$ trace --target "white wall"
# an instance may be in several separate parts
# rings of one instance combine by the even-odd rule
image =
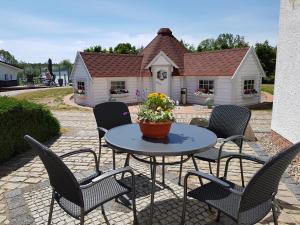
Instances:
[[[183,86],[182,83],[183,78],[179,76],[173,76],[171,82],[171,93],[170,97],[175,100],[178,100],[180,103],[181,95],[182,94],[180,94],[182,86]]]
[[[21,71],[21,69],[18,69],[2,63],[0,63],[0,80],[5,80],[5,73],[7,76],[7,80],[17,80],[17,73]]]
[[[74,76],[73,83],[73,87],[75,91],[77,88],[77,83],[80,82],[84,82],[85,84],[85,95],[79,95],[75,93],[74,96],[74,101],[78,104],[86,106],[91,106],[93,102],[92,89],[91,90],[92,87],[91,78],[83,62],[82,58],[78,55],[76,58],[74,66],[72,73],[72,76]]]
[[[236,75],[232,80],[232,103],[238,105],[251,105],[259,103],[260,101],[261,84],[262,80],[262,74],[259,67],[257,60],[251,49],[250,49],[244,60],[241,65]],[[255,95],[251,96],[244,95],[243,91],[244,85],[244,80],[254,80],[255,89],[259,92]]]
[[[187,99],[188,103],[197,104],[205,104],[206,99],[209,97],[214,99],[214,103],[217,105],[222,104],[230,104],[232,100],[231,99],[231,77],[210,76],[204,77],[206,76],[187,76],[184,78],[183,87],[187,87],[187,94],[188,92]],[[199,88],[199,80],[214,80],[214,95],[197,96],[193,93]]]
[[[275,83],[274,97],[272,122],[271,128],[276,132],[293,143],[300,141],[300,131],[299,127],[300,123],[300,40],[300,4],[299,0],[296,1],[294,10],[288,0],[281,0],[280,14],[279,33],[277,49],[277,57]]]

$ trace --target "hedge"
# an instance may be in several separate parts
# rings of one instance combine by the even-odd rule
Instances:
[[[60,126],[58,121],[52,114],[45,106],[24,100],[18,100],[14,98],[10,97],[0,97],[0,162],[6,161],[12,157],[29,149],[29,145],[24,141],[24,135],[28,134],[40,141],[45,141],[59,134]]]

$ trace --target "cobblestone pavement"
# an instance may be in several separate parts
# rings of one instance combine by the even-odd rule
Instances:
[[[50,198],[50,190],[47,174],[41,162],[31,150],[5,164],[0,166],[0,224],[45,224],[49,210]],[[97,151],[98,144],[96,127],[92,112],[62,111],[53,112],[65,129],[63,134],[59,137],[46,144],[57,154],[65,153],[83,147],[89,147]],[[164,188],[158,181],[155,199],[155,224],[178,224],[180,220],[183,188],[177,185],[179,166],[167,166],[167,172],[166,183],[169,188]],[[287,225],[300,224],[300,192],[297,186],[291,186],[289,178],[285,177],[279,187],[279,192],[277,196],[280,208],[279,224]],[[138,217],[140,224],[144,224],[149,214],[149,205],[150,201],[149,190],[151,182],[149,180],[149,166],[132,160],[130,164],[135,170],[137,182],[137,203]],[[223,215],[219,223],[214,222],[215,215],[211,214],[203,204],[189,199],[187,214],[187,224],[214,224],[229,225],[234,223]],[[132,224],[132,211],[119,203],[112,201],[105,205],[107,220],[112,224]],[[81,176],[93,170],[93,159],[88,155],[67,158],[66,162],[73,172]],[[252,116],[251,125],[256,133],[270,132],[270,111],[255,111]],[[56,204],[53,216],[53,224],[79,224],[76,220],[67,215]],[[87,216],[86,224],[108,224],[99,209]],[[209,117],[209,110],[205,110],[198,114],[176,114],[177,122],[189,122],[193,116]],[[263,156],[264,152],[259,147],[259,143],[245,143],[244,152],[255,155]],[[104,148],[101,163],[102,170],[111,168],[112,157],[109,149]],[[238,162],[232,162],[229,179],[235,182],[240,183]],[[259,169],[259,165],[245,162],[245,176],[248,181],[254,172]],[[259,224],[272,224],[272,217],[269,213]],[[120,167],[125,159],[123,154],[117,156],[117,162]],[[184,164],[184,171],[194,169],[190,161]],[[199,162],[200,169],[208,171],[208,165],[204,162]],[[191,188],[199,183],[197,179],[190,181]],[[228,145],[228,150],[236,150],[233,145]],[[166,160],[174,160],[174,156]],[[161,180],[160,174],[157,181]],[[294,193],[289,190],[293,189]]]

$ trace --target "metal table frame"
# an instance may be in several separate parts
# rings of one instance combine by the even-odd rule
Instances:
[[[150,211],[150,215],[149,224],[152,224],[154,212],[154,202],[155,192],[156,174],[156,170],[157,166],[162,166],[163,175],[162,178],[162,183],[164,184],[165,177],[164,174],[165,166],[168,165],[173,165],[180,164],[181,167],[184,162],[185,162],[192,158],[193,163],[196,170],[198,170],[198,166],[197,166],[195,158],[193,156],[194,152],[188,154],[184,154],[184,151],[179,153],[178,155],[174,154],[175,155],[168,155],[170,154],[163,155],[159,154],[157,155],[147,154],[145,151],[145,154],[141,154],[141,152],[137,152],[129,150],[124,147],[117,146],[111,143],[107,140],[107,135],[109,132],[109,130],[105,137],[106,142],[110,148],[120,150],[129,154],[126,156],[125,166],[129,166],[129,157],[131,156],[138,161],[145,163],[150,165],[151,171],[151,178],[152,182],[151,187],[151,196]],[[181,157],[179,161],[169,162],[165,162],[165,157],[169,157],[172,156],[176,157]],[[215,140],[209,145],[204,148],[208,149],[214,145],[217,141],[217,137],[215,135]],[[139,155],[149,157],[148,160],[147,159],[138,157],[137,155]],[[162,161],[158,163],[157,159],[158,157],[162,157]],[[201,178],[199,178],[200,183],[203,184]],[[199,151],[204,150],[203,146]],[[207,132],[213,133],[212,132],[207,130]],[[118,127],[114,128],[112,129],[118,129]],[[126,126],[130,126],[130,125],[123,125]],[[205,128],[201,128],[199,129],[203,129]],[[119,126],[122,127],[124,126]],[[185,156],[186,158],[183,157]],[[180,179],[179,182],[180,184]]]

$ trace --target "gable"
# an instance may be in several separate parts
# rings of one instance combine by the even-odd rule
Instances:
[[[178,66],[165,54],[162,50],[158,55],[154,57],[152,61],[146,66],[146,70],[147,69],[152,66],[158,66],[167,65],[171,65],[176,68],[178,68]]]

